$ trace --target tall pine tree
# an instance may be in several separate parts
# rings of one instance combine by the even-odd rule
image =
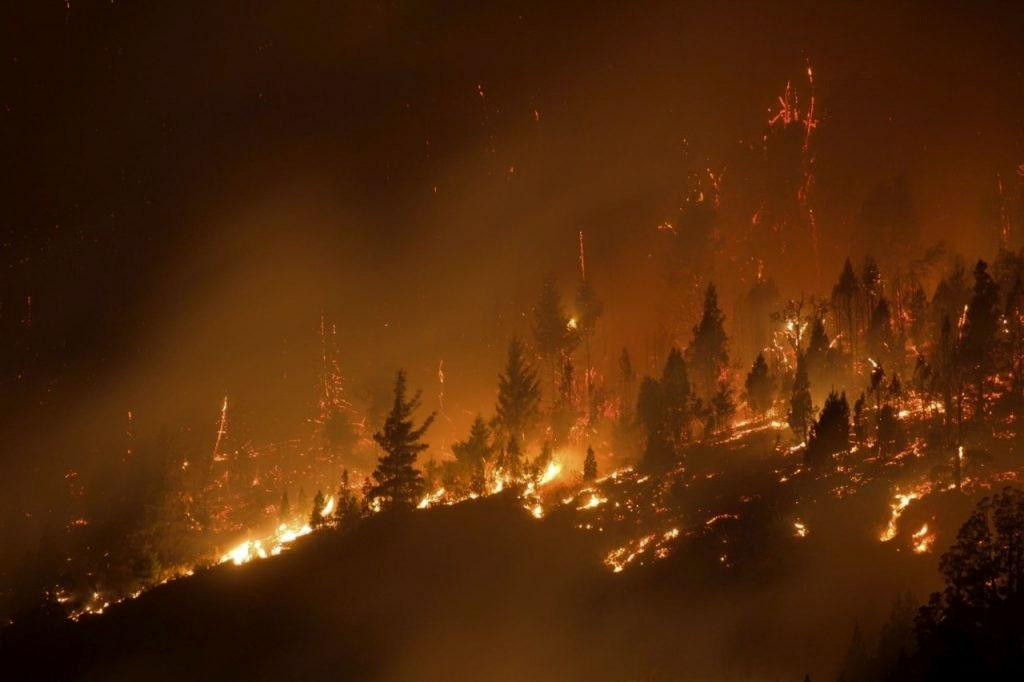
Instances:
[[[721,375],[728,365],[727,337],[724,328],[724,316],[719,306],[716,288],[712,282],[706,290],[702,316],[700,320],[693,330],[693,339],[688,350],[689,361],[694,375],[694,382],[697,394],[703,398],[710,399],[716,392]]]
[[[494,420],[496,433],[500,441],[499,446],[506,447],[513,436],[524,442],[540,420],[540,406],[541,394],[536,372],[526,357],[524,346],[518,338],[513,337],[509,344],[507,359],[504,372],[499,375],[498,398]]]
[[[422,493],[423,485],[421,474],[415,467],[416,458],[429,447],[421,439],[435,418],[434,412],[417,428],[413,422],[413,416],[420,404],[420,392],[407,401],[406,373],[399,369],[395,381],[393,406],[381,430],[374,434],[373,439],[384,450],[372,475],[374,482],[368,490],[369,501],[376,501],[382,510],[394,509],[403,510],[414,508]]]

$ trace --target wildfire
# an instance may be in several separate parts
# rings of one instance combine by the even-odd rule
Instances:
[[[287,546],[297,538],[311,533],[312,529],[308,524],[300,527],[295,527],[281,523],[270,538],[244,541],[221,556],[219,563],[225,563],[230,562],[237,566],[251,561],[257,558],[264,558],[280,554]],[[327,506],[325,506],[323,515],[326,516],[328,512]],[[333,503],[333,498],[329,501]]]
[[[912,548],[914,552],[918,554],[930,552],[935,540],[935,534],[929,531],[929,527],[926,522],[921,528],[912,535]]]
[[[897,493],[893,501],[890,506],[891,514],[886,528],[879,537],[881,542],[887,542],[895,538],[898,533],[898,520],[904,511],[911,502],[921,497],[922,493],[915,491],[905,494]]]

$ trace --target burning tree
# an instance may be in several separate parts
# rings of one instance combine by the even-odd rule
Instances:
[[[372,504],[377,502],[382,510],[394,509],[405,510],[414,508],[422,492],[423,484],[421,474],[415,467],[417,456],[429,447],[420,440],[435,418],[435,413],[431,413],[417,429],[413,423],[413,415],[420,404],[419,391],[411,400],[406,399],[406,375],[404,370],[398,370],[394,387],[394,403],[382,429],[373,435],[374,440],[384,451],[372,475],[374,483],[367,491],[367,501]]]

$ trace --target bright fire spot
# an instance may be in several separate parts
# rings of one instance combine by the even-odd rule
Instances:
[[[313,531],[309,525],[305,525],[299,528],[290,527],[282,523],[271,537],[257,540],[247,540],[241,543],[221,556],[220,563],[230,562],[237,566],[251,561],[257,558],[264,558],[278,555],[284,550],[285,546],[301,536],[308,534]]]
[[[935,534],[930,532],[927,522],[917,531],[912,536],[912,548],[914,552],[920,554],[930,552],[935,540]]]
[[[424,496],[417,506],[418,509],[425,509],[435,504],[442,499],[445,493],[445,489],[442,487]]]
[[[542,474],[538,482],[539,485],[545,485],[558,477],[562,469],[562,465],[556,461],[552,460],[547,466],[545,470]]]
[[[593,493],[585,504],[578,508],[580,510],[593,509],[606,502],[608,500],[599,496],[595,493]]]
[[[539,519],[543,517],[543,509],[542,504],[538,503],[532,508],[531,513],[535,519]]]
[[[805,524],[801,521],[795,521],[793,525],[794,525],[795,535],[800,538],[808,537],[809,531]]]
[[[326,501],[323,508],[320,513],[321,517],[325,518],[329,516],[333,512],[335,504],[335,500],[333,496],[331,496]]]
[[[887,542],[893,539],[898,533],[898,520],[906,508],[912,501],[921,497],[919,493],[915,492],[911,492],[906,494],[897,493],[893,501],[890,506],[891,510],[891,514],[886,528],[879,538],[881,542]]]
[[[568,320],[567,325],[567,329],[572,330],[576,330],[578,327],[578,323],[575,317],[573,317]]]

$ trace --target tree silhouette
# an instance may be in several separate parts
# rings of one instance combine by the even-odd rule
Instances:
[[[721,374],[728,366],[727,336],[724,330],[724,316],[719,307],[716,288],[713,283],[708,285],[705,296],[702,317],[693,330],[693,339],[688,349],[688,357],[694,374],[696,393],[706,399],[710,399],[716,391]]]
[[[808,466],[818,467],[828,462],[833,455],[849,448],[849,408],[845,393],[839,394],[832,390],[825,402],[823,409],[808,438],[805,459]]]
[[[805,361],[802,354],[797,355],[797,365],[792,388],[788,421],[790,427],[801,440],[806,440],[809,424],[813,418],[813,410]]]
[[[422,476],[415,466],[418,455],[429,447],[420,440],[435,418],[435,413],[430,414],[418,428],[413,425],[413,416],[420,403],[419,391],[412,399],[406,400],[406,376],[404,370],[399,370],[395,381],[393,406],[381,430],[374,434],[373,439],[384,451],[372,475],[374,482],[368,490],[368,501],[377,501],[382,510],[404,510],[413,508],[422,494],[423,484]]]
[[[574,329],[570,323],[570,319],[565,313],[554,277],[550,274],[544,278],[539,299],[534,309],[533,331],[537,349],[548,362],[553,378],[558,361],[564,354],[569,352],[578,340],[576,332],[578,328],[578,320]]]
[[[713,397],[711,401],[711,408],[713,420],[711,431],[717,432],[728,431],[731,427],[732,420],[736,412],[736,408],[733,389],[730,383],[726,381],[720,381],[718,390]]]
[[[993,371],[996,352],[1000,313],[999,287],[988,272],[988,267],[985,261],[979,259],[974,271],[975,284],[972,296],[965,316],[959,348],[960,361],[973,390],[975,408],[983,412],[986,405],[985,388]]]
[[[891,323],[891,314],[888,300],[884,297],[880,297],[872,310],[867,333],[867,339],[868,351],[873,358],[880,362],[887,360],[893,346]]]
[[[491,460],[493,452],[490,442],[490,431],[481,415],[477,415],[471,425],[467,440],[453,443],[452,450],[456,460],[457,477],[461,486],[478,494],[483,494],[486,464]]]
[[[998,494],[982,499],[960,529],[953,544],[940,561],[940,571],[946,583],[943,591],[932,594],[927,605],[921,609],[915,626],[919,649],[916,661],[922,679],[1021,679],[1024,674],[1024,659],[1020,654],[1020,644],[1024,639],[1024,544],[1024,492],[1014,488],[1006,488]]]
[[[541,396],[539,384],[535,371],[526,358],[524,346],[518,338],[513,337],[509,343],[506,365],[503,373],[499,374],[497,402],[495,420],[496,431],[506,446],[513,436],[525,441],[540,419],[540,404]]]
[[[313,502],[313,507],[310,515],[309,522],[310,527],[315,530],[321,527],[325,524],[325,519],[323,513],[325,506],[325,498],[321,490],[317,490]]]
[[[762,416],[770,410],[774,402],[775,384],[774,380],[770,374],[768,366],[763,353],[759,353],[746,377],[745,384],[745,396],[748,404],[755,414]]]
[[[847,258],[837,283],[833,288],[831,298],[833,308],[837,311],[838,325],[845,333],[852,357],[856,357],[857,353],[856,343],[858,335],[858,304],[860,297],[860,286],[852,265],[851,260]]]
[[[645,438],[644,449],[644,463],[647,467],[657,469],[665,468],[671,464],[674,457],[674,451],[668,422],[666,402],[661,382],[646,376],[640,385],[637,401],[637,418],[644,431]]]
[[[362,515],[358,498],[350,486],[349,473],[345,467],[342,471],[341,480],[337,496],[337,503],[333,514],[335,523],[340,529],[345,530],[352,528],[358,523]]]
[[[664,366],[660,383],[664,426],[670,442],[677,451],[688,437],[687,428],[688,422],[691,417],[692,397],[686,364],[680,351],[673,346]]]
[[[597,467],[597,463],[594,451],[592,447],[588,447],[583,466],[583,480],[588,483],[596,480],[598,471]]]

